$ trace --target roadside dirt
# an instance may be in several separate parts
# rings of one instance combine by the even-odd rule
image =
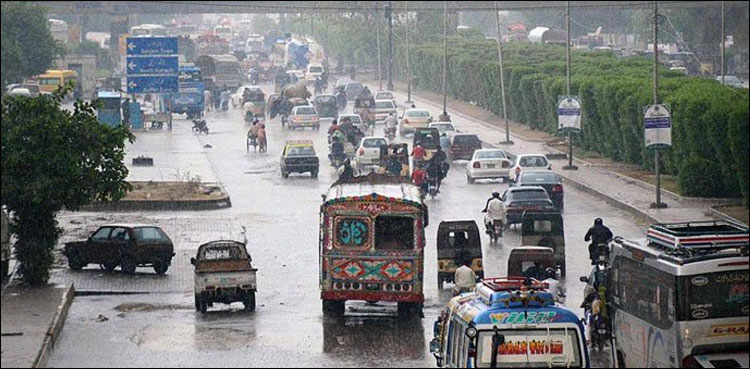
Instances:
[[[183,182],[150,182],[130,182],[133,186],[133,190],[126,195],[124,200],[155,201],[162,201],[167,200],[171,201],[182,200],[209,200],[222,198],[226,195],[218,185],[191,181]]]

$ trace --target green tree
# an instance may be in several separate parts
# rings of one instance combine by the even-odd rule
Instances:
[[[19,82],[28,77],[45,72],[53,63],[55,58],[63,53],[64,49],[54,40],[50,32],[48,22],[44,8],[27,2],[13,2],[1,2],[0,25],[0,36],[1,40],[0,55],[0,77],[3,85],[14,82]]]
[[[80,100],[75,103],[73,112],[62,109],[60,105],[64,95],[70,92],[72,84],[48,96],[29,98],[18,96],[5,96],[2,100],[0,170],[1,200],[15,216],[10,225],[19,239],[14,248],[23,279],[27,284],[36,285],[46,283],[53,260],[52,252],[62,231],[57,226],[56,214],[62,209],[75,210],[94,200],[105,201],[115,201],[121,199],[131,187],[125,180],[129,170],[124,164],[124,146],[126,140],[133,142],[135,138],[129,130],[121,126],[113,128],[98,122],[93,105]]]

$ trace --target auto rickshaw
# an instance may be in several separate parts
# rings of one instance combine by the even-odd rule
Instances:
[[[401,144],[388,144],[390,145],[380,147],[380,161],[379,166],[376,170],[377,173],[382,174],[388,174],[388,166],[391,156],[395,154],[401,164],[401,170],[399,175],[405,177],[410,177],[409,153],[408,148],[408,144],[403,143]]]
[[[525,246],[542,246],[551,248],[554,252],[554,256],[555,266],[560,269],[561,276],[564,277],[566,273],[565,262],[565,243],[563,219],[561,213],[551,212],[525,212],[522,216],[521,239],[521,244]]]
[[[545,279],[544,274],[545,269],[549,267],[555,268],[556,264],[554,258],[554,252],[550,247],[534,246],[523,246],[512,249],[508,258],[508,262],[507,275],[517,277],[521,276],[534,278],[540,280]]]
[[[265,95],[262,90],[257,90],[255,91],[250,91],[247,96],[244,100],[243,108],[245,112],[245,122],[251,122],[253,118],[265,119],[266,107]]]
[[[362,117],[363,121],[369,125],[375,123],[375,101],[372,95],[362,94],[356,97],[354,104],[353,113],[358,114]]]
[[[471,268],[477,275],[480,279],[484,278],[482,255],[481,237],[476,222],[472,220],[463,220],[461,221],[442,221],[438,227],[437,240],[438,276],[438,286],[441,290],[445,281],[453,283],[455,271],[461,264],[463,258],[472,258]]]
[[[316,95],[314,99],[314,105],[317,110],[319,114],[320,118],[331,118],[335,119],[338,115],[338,106],[335,95],[325,94]]]
[[[440,143],[440,131],[436,128],[416,128],[413,137],[413,143],[412,147],[416,147],[417,144],[421,145],[425,152],[424,160],[430,160],[432,156],[437,150]]]

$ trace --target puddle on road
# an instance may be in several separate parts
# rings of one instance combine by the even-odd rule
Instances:
[[[120,312],[150,312],[158,310],[189,310],[193,307],[188,305],[172,304],[159,304],[137,303],[124,303],[115,307],[114,309]]]
[[[255,332],[247,332],[236,328],[220,327],[197,326],[193,324],[161,324],[145,326],[139,333],[132,336],[130,340],[140,348],[152,351],[165,352],[192,352],[197,351],[202,352],[225,351],[238,349],[250,346],[255,338]]]

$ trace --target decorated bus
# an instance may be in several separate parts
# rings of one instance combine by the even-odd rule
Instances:
[[[436,358],[438,367],[553,367],[589,367],[590,363],[582,324],[575,313],[555,303],[552,293],[547,290],[548,285],[535,279],[519,277],[488,278],[477,284],[476,291],[462,294],[453,298],[434,325],[434,338],[430,344],[430,350]]]
[[[324,314],[329,315],[343,315],[346,300],[362,300],[370,302],[384,301],[397,302],[399,314],[406,315],[420,314],[424,299],[423,290],[423,270],[425,238],[424,229],[427,225],[427,207],[421,202],[418,188],[409,183],[408,179],[372,173],[368,175],[336,181],[329,189],[320,210],[320,235],[319,239],[320,285]]]

